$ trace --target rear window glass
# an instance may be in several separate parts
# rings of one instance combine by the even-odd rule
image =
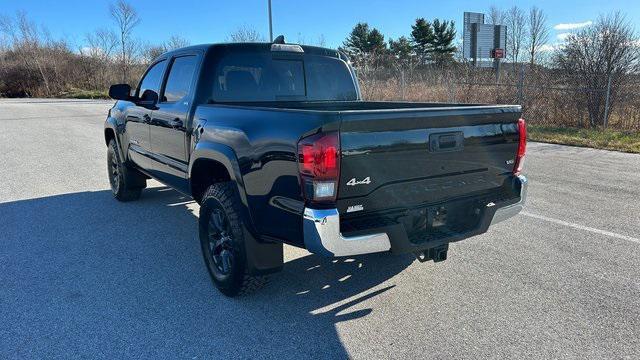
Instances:
[[[269,53],[231,53],[219,59],[215,69],[213,89],[213,100],[220,102],[250,102],[300,100],[318,101],[325,100],[357,100],[356,89],[347,66],[343,61],[330,57],[309,55],[295,59],[285,59],[275,58]]]

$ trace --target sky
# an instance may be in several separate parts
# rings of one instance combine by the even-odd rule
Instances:
[[[287,42],[317,43],[320,37],[324,37],[327,47],[339,47],[356,22],[366,22],[380,30],[387,39],[409,34],[411,25],[418,16],[430,19],[437,18],[455,21],[459,37],[462,32],[463,11],[484,12],[492,5],[505,9],[514,5],[527,9],[534,4],[544,10],[548,17],[548,23],[551,28],[550,43],[561,42],[566,33],[597,19],[598,15],[620,10],[640,32],[640,1],[624,0],[539,0],[535,1],[429,0],[397,0],[391,1],[369,0],[324,0],[320,1],[272,0],[274,37],[283,33]],[[229,33],[242,26],[253,27],[268,38],[267,0],[226,1],[164,0],[129,0],[143,20],[133,33],[135,37],[150,43],[161,43],[173,35],[178,35],[189,40],[192,44],[222,42],[226,40]],[[0,0],[0,15],[12,15],[21,10],[25,11],[32,21],[47,28],[54,38],[64,37],[76,48],[82,48],[86,34],[98,28],[115,28],[108,11],[110,0]]]

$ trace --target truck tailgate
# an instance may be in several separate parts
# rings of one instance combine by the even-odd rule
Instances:
[[[424,206],[463,197],[499,193],[504,184],[512,179],[513,162],[518,148],[518,131],[517,122],[521,114],[520,106],[456,106],[447,108],[419,109],[345,111],[341,113],[340,137],[341,145],[340,179],[337,203],[339,212],[346,217],[397,209],[405,209]]]

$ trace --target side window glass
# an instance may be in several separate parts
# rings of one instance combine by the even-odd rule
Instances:
[[[172,63],[162,99],[162,102],[176,102],[181,100],[187,96],[191,90],[191,86],[197,63],[197,59],[196,56],[183,56],[175,59]]]
[[[138,96],[143,97],[146,90],[151,90],[158,94],[160,90],[162,79],[166,65],[166,60],[162,60],[154,65],[152,67],[146,74],[140,83],[140,87],[138,91]]]

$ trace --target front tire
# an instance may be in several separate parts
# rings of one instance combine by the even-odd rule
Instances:
[[[107,156],[107,166],[111,191],[116,199],[123,202],[131,201],[139,199],[141,195],[142,189],[146,187],[146,180],[144,176],[137,171],[124,164],[119,154],[116,142],[113,139],[109,142]]]
[[[225,295],[231,297],[248,294],[262,287],[268,279],[264,276],[253,276],[249,274],[243,232],[243,225],[240,215],[236,192],[231,182],[215,183],[209,187],[201,199],[201,203],[199,219],[199,234],[204,260],[214,285]]]

